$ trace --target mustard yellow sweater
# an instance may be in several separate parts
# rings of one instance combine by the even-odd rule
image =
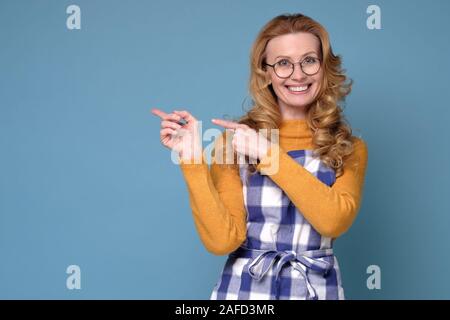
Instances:
[[[344,172],[330,188],[287,154],[290,150],[313,149],[312,140],[312,132],[309,128],[305,119],[296,120],[283,120],[279,130],[280,135],[279,144],[271,147],[266,155],[257,166],[257,170],[262,174],[266,174],[264,170],[274,161],[272,155],[278,152],[279,160],[279,165],[276,173],[267,174],[285,193],[302,214],[319,233],[326,237],[336,238],[348,230],[355,218],[359,210],[362,198],[365,174],[368,160],[368,152],[366,143],[361,139],[353,136],[354,146],[354,151],[344,164]],[[238,164],[218,164],[212,155],[210,169],[203,154],[202,164],[194,164],[180,161],[180,167],[186,183],[195,224],[202,241],[208,251],[217,255],[224,255],[230,253],[239,247],[246,238],[246,210],[244,206],[243,193]],[[215,149],[225,141],[223,134],[215,140]]]

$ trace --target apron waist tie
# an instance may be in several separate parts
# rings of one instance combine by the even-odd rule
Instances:
[[[327,261],[320,259],[323,258],[333,256],[333,248],[327,249],[310,250],[301,252],[297,252],[288,250],[282,251],[277,251],[272,249],[268,250],[263,250],[247,248],[240,246],[235,252],[231,253],[240,257],[246,257],[253,258],[248,268],[249,273],[252,278],[258,281],[261,280],[274,264],[277,258],[279,258],[274,270],[275,278],[278,288],[279,284],[279,277],[282,269],[286,264],[290,264],[295,269],[300,272],[304,280],[307,290],[307,300],[317,300],[318,297],[308,278],[308,269],[316,271],[325,276],[333,267],[334,264]],[[279,299],[279,289],[276,294],[277,294],[276,299]]]

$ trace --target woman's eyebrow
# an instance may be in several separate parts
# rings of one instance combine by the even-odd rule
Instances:
[[[308,52],[302,55],[301,58],[309,54],[313,53],[318,54],[314,51],[309,51],[311,52]],[[282,56],[278,56],[274,59],[277,59],[281,57],[287,58],[291,58],[289,56],[285,56],[281,55]]]

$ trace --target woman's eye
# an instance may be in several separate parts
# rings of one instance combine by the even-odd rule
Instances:
[[[285,66],[289,65],[289,61],[288,61],[284,59],[282,60],[281,60],[277,63],[281,66]]]
[[[311,64],[317,62],[316,58],[314,57],[307,57],[305,60],[306,62]]]

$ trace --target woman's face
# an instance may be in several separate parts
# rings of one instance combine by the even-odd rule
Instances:
[[[272,67],[267,67],[266,76],[271,80],[273,89],[277,96],[281,112],[284,118],[304,118],[306,107],[313,102],[320,88],[320,83],[322,75],[322,68],[315,74],[311,76],[306,74],[302,71],[298,62],[307,57],[321,58],[320,53],[320,41],[316,36],[310,33],[302,32],[298,32],[275,37],[269,41],[266,47],[266,62],[272,65],[282,60],[286,59],[293,63],[297,63],[294,68],[294,71],[290,77],[285,79],[277,76]]]

